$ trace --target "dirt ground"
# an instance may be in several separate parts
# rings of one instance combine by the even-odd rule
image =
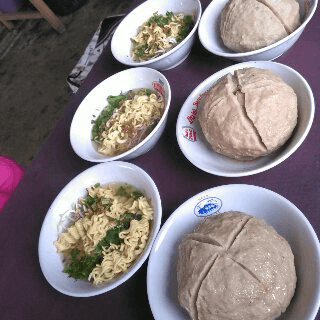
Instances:
[[[59,17],[65,25],[67,30],[62,34],[57,34],[45,20],[33,20],[15,21],[15,29],[9,30],[0,23],[0,156],[7,156],[13,159],[26,168],[31,166],[33,160],[59,119],[63,116],[64,112],[71,100],[73,95],[66,82],[66,78],[80,58],[97,27],[100,21],[106,17],[126,12],[130,6],[131,0],[90,0],[73,14]]]

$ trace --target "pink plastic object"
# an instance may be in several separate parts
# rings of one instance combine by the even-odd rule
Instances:
[[[10,195],[5,193],[0,193],[0,213],[8,201],[10,197]]]
[[[0,157],[0,212],[8,201],[11,195],[19,183],[26,171],[14,161],[9,159],[5,157]]]

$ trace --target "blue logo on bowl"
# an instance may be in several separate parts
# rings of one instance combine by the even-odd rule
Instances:
[[[222,206],[222,202],[219,198],[213,197],[208,197],[203,199],[195,206],[194,210],[194,214],[199,217],[204,217],[209,216],[218,212]]]

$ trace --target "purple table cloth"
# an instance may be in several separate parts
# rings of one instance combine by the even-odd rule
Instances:
[[[0,246],[1,250],[0,275],[0,319],[115,319],[120,320],[153,319],[147,296],[146,283],[147,261],[135,275],[122,285],[107,293],[89,298],[75,298],[61,294],[49,285],[41,271],[38,258],[38,242],[41,226],[50,205],[63,187],[77,175],[94,164],[81,159],[72,150],[69,139],[69,129],[75,111],[88,92],[96,85],[108,77],[127,68],[113,58],[109,44],[59,122],[46,142],[0,216]],[[319,237],[320,227],[318,216],[320,205],[320,113],[316,111],[313,126],[305,141],[295,153],[282,163],[268,171],[251,176],[238,178],[228,178],[212,175],[202,171],[191,164],[180,151],[176,138],[176,121],[181,107],[191,91],[212,74],[236,62],[213,55],[205,50],[197,39],[188,58],[177,68],[163,72],[170,83],[172,90],[172,100],[167,125],[164,133],[154,149],[136,159],[130,161],[145,170],[154,180],[160,192],[163,208],[163,223],[178,206],[194,195],[209,188],[229,184],[251,184],[269,189],[285,197],[299,208],[309,220]],[[316,103],[320,100],[320,21],[319,12],[316,13],[296,44],[287,53],[275,60],[296,69],[309,83],[313,91]],[[203,12],[209,3],[209,0],[202,0]],[[132,7],[141,2],[137,0]]]

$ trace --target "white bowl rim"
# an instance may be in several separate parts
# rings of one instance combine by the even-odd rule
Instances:
[[[318,259],[320,259],[320,242],[318,237],[312,225],[308,219],[300,209],[296,205],[286,198],[280,194],[267,188],[255,185],[247,184],[236,184],[232,183],[230,184],[220,185],[215,187],[209,188],[191,196],[180,204],[176,208],[161,227],[156,238],[149,256],[147,274],[147,281],[150,273],[150,262],[157,253],[157,251],[159,244],[164,242],[164,236],[177,217],[176,213],[182,208],[189,202],[193,199],[211,191],[216,189],[231,188],[254,189],[259,189],[274,196],[275,198],[280,199],[293,209],[293,210],[298,216],[302,218],[313,240],[315,246]],[[318,290],[317,295],[317,302],[314,307],[310,320],[315,319],[320,307],[320,290]],[[152,302],[150,298],[151,289],[148,280],[147,283],[147,289],[149,304],[152,311],[154,313]],[[154,314],[155,319],[157,314]]]
[[[300,26],[289,35],[282,39],[272,44],[262,48],[255,50],[247,52],[239,53],[225,52],[217,50],[209,49],[206,45],[202,39],[202,37],[200,31],[200,27],[198,30],[199,38],[204,47],[209,51],[219,56],[235,58],[243,57],[247,57],[252,55],[259,54],[263,52],[267,51],[276,47],[287,41],[303,30],[309,22],[313,16],[316,10],[318,2],[318,0],[315,0],[314,6],[309,15]],[[204,16],[210,9],[215,6],[215,4],[213,0],[208,6],[203,14]],[[209,6],[210,8],[208,11]],[[201,20],[200,23],[201,25]]]
[[[213,83],[212,79],[216,78],[219,79],[229,71],[240,69],[253,64],[263,64],[278,65],[279,67],[287,69],[294,73],[304,84],[308,91],[311,103],[310,106],[310,117],[308,121],[307,125],[303,133],[296,143],[291,149],[276,160],[270,163],[259,168],[238,173],[232,173],[214,170],[207,170],[196,165],[184,151],[184,150],[181,146],[178,133],[179,127],[178,127],[181,111],[178,116],[176,128],[176,133],[177,139],[180,149],[187,159],[196,166],[200,169],[204,171],[218,176],[231,177],[240,177],[252,175],[266,171],[276,166],[291,156],[300,146],[307,136],[311,128],[314,119],[315,109],[315,103],[313,93],[310,86],[306,80],[302,76],[302,75],[292,68],[284,64],[272,61],[248,61],[246,62],[238,63],[231,66],[218,71],[207,78],[202,82],[190,93],[185,101],[197,91],[199,86],[205,86],[206,84]],[[182,107],[183,109],[184,103]]]
[[[170,55],[176,51],[186,43],[195,33],[200,22],[201,17],[202,13],[202,8],[200,0],[194,0],[198,5],[199,13],[196,21],[193,28],[189,33],[187,37],[182,40],[179,44],[165,53],[155,58],[142,62],[129,62],[125,61],[118,55],[114,52],[113,48],[112,44],[111,49],[112,53],[120,62],[130,66],[146,66],[150,64],[154,63],[165,58]],[[129,16],[134,14],[136,10],[140,9],[139,7],[143,6],[148,4],[148,1],[145,1],[137,7],[124,18],[121,22],[118,27],[126,20]],[[114,37],[113,35],[112,39],[111,43],[113,42]],[[116,34],[116,30],[115,33],[113,34]],[[148,0],[151,1],[153,0]]]
[[[59,192],[51,204],[44,218],[40,231],[38,242],[38,255],[40,267],[45,278],[52,287],[58,291],[66,295],[76,297],[89,297],[99,295],[105,293],[114,289],[131,278],[140,268],[147,259],[150,254],[153,244],[160,229],[162,217],[162,204],[159,191],[154,181],[151,177],[145,170],[134,164],[123,161],[113,161],[115,162],[100,163],[90,167],[78,174],[69,181]],[[156,198],[155,204],[158,206],[153,210],[158,210],[159,212],[158,222],[153,225],[154,236],[149,238],[147,246],[138,260],[131,267],[129,271],[116,281],[111,284],[107,287],[103,286],[97,290],[93,290],[88,293],[77,293],[68,291],[60,288],[48,278],[47,273],[43,270],[44,259],[41,253],[41,239],[44,237],[45,227],[50,217],[51,212],[56,205],[64,195],[64,193],[75,180],[80,178],[100,165],[100,167],[107,166],[124,166],[139,171],[140,174],[143,174],[144,179],[150,183],[153,188]]]
[[[70,142],[75,153],[80,157],[88,161],[95,162],[107,162],[112,161],[119,160],[129,155],[134,152],[149,141],[155,134],[166,119],[170,107],[171,101],[171,89],[170,84],[166,77],[159,71],[155,69],[146,67],[137,67],[135,68],[131,68],[118,72],[103,80],[92,89],[84,98],[79,105],[75,113],[71,123],[70,130]],[[159,76],[161,80],[165,82],[165,83],[168,88],[166,106],[165,110],[160,120],[157,124],[145,139],[144,139],[138,144],[125,152],[115,156],[109,156],[105,155],[105,158],[101,159],[94,159],[85,155],[78,153],[77,148],[74,147],[74,144],[71,136],[71,132],[72,128],[75,124],[74,122],[76,113],[80,107],[82,103],[92,92],[94,90],[99,86],[109,79],[120,74],[129,73],[134,73],[138,71],[144,71],[154,73]]]

